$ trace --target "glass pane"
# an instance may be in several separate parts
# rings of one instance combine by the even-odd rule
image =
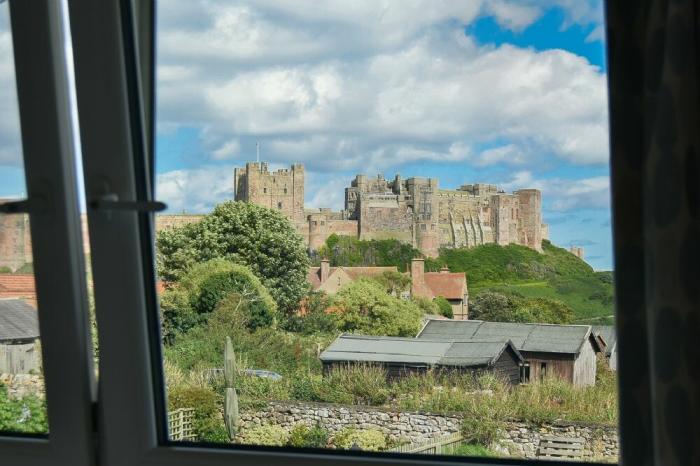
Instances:
[[[25,433],[36,434],[47,433],[48,429],[41,362],[41,355],[30,231],[28,216],[23,214],[12,215],[0,213],[0,433]],[[11,32],[10,28],[8,3],[4,2],[0,4],[0,204],[24,198],[26,189],[24,175]]]
[[[192,1],[169,4],[158,13],[157,198],[169,204],[169,213],[157,216],[158,273],[171,440],[472,456],[551,458],[572,456],[587,461],[617,461],[617,407],[609,186],[605,45],[602,3],[483,2],[329,2]]]

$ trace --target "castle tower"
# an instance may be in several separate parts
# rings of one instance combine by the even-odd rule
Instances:
[[[29,224],[29,217],[25,214],[0,214],[0,267],[6,267],[14,271],[26,263],[32,262],[31,239]],[[4,202],[0,199],[0,203]]]
[[[308,216],[309,234],[309,238],[308,245],[310,249],[317,250],[324,244],[329,235],[328,230],[327,218],[325,214],[312,214]]]
[[[542,206],[541,197],[541,191],[534,189],[523,189],[515,192],[518,199],[520,215],[519,229],[525,234],[524,245],[541,252],[542,250],[542,219],[541,210]]]
[[[291,220],[296,226],[305,222],[304,207],[304,168],[302,164],[293,164],[290,169],[281,169],[270,173],[267,162],[255,163],[248,162],[245,169],[235,168],[234,174],[235,200],[249,202],[265,207],[278,210]]]

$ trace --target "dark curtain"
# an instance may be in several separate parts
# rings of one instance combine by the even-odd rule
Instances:
[[[698,1],[641,0],[636,2],[608,0],[607,8],[614,235],[618,327],[622,462],[626,465],[700,465],[700,153],[699,30]]]

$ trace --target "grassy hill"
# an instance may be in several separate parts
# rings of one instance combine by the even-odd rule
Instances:
[[[471,297],[485,291],[491,291],[519,295],[530,298],[540,297],[560,300],[569,305],[575,312],[576,323],[612,323],[613,307],[613,295],[612,272],[596,272],[585,262],[564,249],[555,246],[545,239],[542,254],[525,247],[517,245],[500,246],[491,244],[469,249],[457,249],[443,250],[439,258],[429,261],[428,267],[434,270],[446,264],[451,271],[463,271],[467,273]]]

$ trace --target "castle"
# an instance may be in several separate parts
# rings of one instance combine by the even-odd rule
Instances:
[[[515,243],[541,251],[541,240],[547,238],[548,230],[541,217],[541,191],[534,189],[523,189],[508,194],[489,184],[467,184],[453,190],[440,189],[438,179],[415,177],[403,179],[398,175],[391,181],[380,175],[374,178],[358,174],[345,189],[345,205],[342,211],[333,211],[328,208],[310,209],[304,208],[305,172],[303,164],[294,164],[289,168],[271,172],[267,163],[247,163],[245,167],[234,169],[234,184],[235,200],[249,202],[281,211],[294,224],[310,249],[319,249],[331,234],[357,237],[362,240],[379,239],[395,239],[414,246],[427,256],[437,256],[439,248],[471,247],[489,243],[504,245]],[[0,267],[15,270],[32,260],[28,217],[24,215],[0,215]],[[201,220],[202,215],[168,214],[156,216],[156,231]],[[84,214],[81,219],[86,252],[90,252],[87,237],[87,222]]]
[[[247,163],[245,167],[234,169],[234,183],[235,199],[279,210],[290,219],[311,249],[318,249],[331,234],[354,236],[364,240],[393,238],[414,246],[428,256],[437,256],[440,247],[471,247],[489,243],[504,245],[515,243],[541,251],[541,240],[547,238],[548,230],[541,217],[541,191],[534,189],[522,189],[509,194],[499,190],[495,185],[483,184],[464,185],[455,190],[440,189],[437,178],[412,177],[404,180],[398,175],[391,181],[380,175],[373,179],[359,174],[345,190],[345,205],[343,210],[334,212],[327,208],[304,209],[304,166],[296,163],[289,168],[270,172],[267,163]]]

